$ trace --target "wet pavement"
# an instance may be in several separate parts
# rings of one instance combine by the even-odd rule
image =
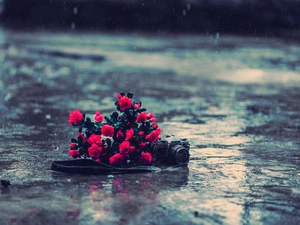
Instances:
[[[276,224],[300,224],[300,143],[299,139],[300,105],[300,44],[286,39],[226,36],[177,35],[99,34],[74,32],[70,33],[20,32],[1,29],[0,34],[0,108],[1,112],[0,143],[0,178],[9,180],[11,184],[8,188],[0,187],[0,224],[81,224]],[[115,94],[120,91],[133,91],[136,98],[141,100],[146,108],[155,114],[164,133],[187,138],[191,144],[191,158],[188,168],[174,168],[155,173],[94,176],[72,175],[50,171],[51,161],[56,160],[70,159],[67,153],[70,139],[77,131],[67,124],[69,112],[77,108],[91,115],[98,109],[106,115],[114,110]]]

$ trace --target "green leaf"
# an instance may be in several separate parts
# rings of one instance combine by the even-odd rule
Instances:
[[[146,108],[141,108],[137,111],[140,112],[146,111]]]
[[[90,117],[87,117],[86,119],[86,123],[91,123],[91,121]]]
[[[127,95],[128,98],[133,98],[133,93],[131,92],[130,91]]]
[[[150,123],[148,122],[146,122],[146,128],[148,131],[150,127]]]
[[[83,148],[79,148],[79,150],[78,150],[81,155],[83,155],[85,153]]]
[[[96,130],[99,129],[102,127],[102,123],[98,122],[96,122],[94,123],[95,127]],[[95,131],[95,133],[96,132],[98,131]]]
[[[115,141],[112,145],[113,154],[117,153],[118,151],[119,153],[119,144],[116,142]]]
[[[105,116],[105,120],[106,120],[108,124],[112,125],[113,123],[109,118]]]
[[[113,112],[111,115],[111,117],[117,119],[119,115],[118,112]]]
[[[71,141],[71,143],[78,143],[78,141],[74,138],[72,138]]]
[[[108,138],[105,140],[108,146],[111,147],[112,141],[111,143],[111,139]]]

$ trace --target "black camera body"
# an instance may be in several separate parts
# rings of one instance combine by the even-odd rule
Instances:
[[[189,161],[189,156],[190,156],[189,152],[190,148],[189,142],[185,138],[183,139],[167,141],[169,140],[160,140],[151,145],[151,152],[153,160],[154,163],[158,163],[176,165],[187,165]]]

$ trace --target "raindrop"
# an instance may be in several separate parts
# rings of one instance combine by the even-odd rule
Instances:
[[[220,35],[218,31],[216,34],[215,41],[216,46],[218,43],[218,39],[219,41]]]
[[[186,16],[186,11],[187,10],[183,9],[183,16]]]
[[[12,96],[12,94],[11,93],[7,93],[5,97],[4,98],[5,101],[9,101]]]
[[[72,22],[71,27],[72,30],[76,29],[75,28],[75,24],[76,23]]]
[[[78,12],[78,8],[76,7],[74,7],[73,10],[74,15],[76,15]]]
[[[187,5],[187,10],[190,10],[191,8],[191,4],[189,2]]]

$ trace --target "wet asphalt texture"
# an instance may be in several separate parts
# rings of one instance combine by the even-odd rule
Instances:
[[[300,143],[299,139],[300,105],[300,44],[287,39],[227,36],[217,35],[191,35],[103,34],[72,32],[21,32],[1,29],[0,34],[0,115],[0,180],[0,225],[71,224],[227,224],[300,224]],[[187,138],[191,145],[191,158],[187,168],[172,168],[159,172],[135,174],[89,176],[59,173],[50,170],[52,161],[70,159],[67,153],[70,139],[76,135],[76,130],[67,124],[69,112],[77,108],[92,116],[96,110],[109,115],[114,109],[115,94],[120,91],[132,91],[148,110],[153,112],[164,134]]]

